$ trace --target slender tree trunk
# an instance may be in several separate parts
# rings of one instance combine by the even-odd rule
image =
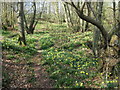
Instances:
[[[66,20],[65,18],[65,20],[67,24],[67,27],[70,27],[68,18],[67,13],[67,9],[66,4],[62,4],[64,5],[65,15]]]
[[[83,33],[85,30],[85,22],[82,18],[81,20],[82,30]],[[81,7],[82,5],[82,4],[85,2],[81,2]]]
[[[95,27],[93,41],[93,51],[95,56],[98,57],[99,55],[99,51],[98,42],[100,41],[101,35],[100,30],[99,32],[98,28]],[[102,14],[103,2],[96,2],[96,10],[97,14],[96,17],[97,15],[96,20],[99,21],[101,24],[102,22],[101,23],[102,19],[101,21]]]
[[[85,22],[86,21],[82,20],[82,32],[86,31],[85,30]]]
[[[116,4],[114,0],[113,5],[113,17],[115,29],[116,29]]]
[[[73,23],[71,17],[70,9],[68,5],[66,4],[64,4],[65,11],[66,15],[66,20],[69,27],[72,27],[73,25]]]
[[[23,2],[19,2],[19,18],[18,19],[19,27],[21,34],[19,38],[19,41],[21,45],[23,41],[24,45],[26,45],[26,41],[24,27],[24,13],[23,15],[24,9],[23,10],[24,6],[24,3]]]
[[[34,32],[34,31],[36,24],[35,20],[36,18],[36,2],[33,2],[33,4],[34,12],[30,22],[30,23],[29,27],[24,13],[23,11],[23,16],[25,21],[25,25],[27,34],[33,34]]]
[[[34,13],[29,27],[29,30],[33,35],[35,27],[34,26],[35,21],[36,17],[36,4],[37,3],[33,2],[34,8]]]
[[[14,9],[12,7],[12,13],[13,21],[12,28],[15,29],[14,24],[15,26],[15,20],[14,16],[15,18]],[[13,4],[14,4],[14,3],[13,2]]]
[[[91,12],[89,7],[88,6],[87,4],[87,16],[90,16]],[[87,22],[86,21],[85,30],[86,31],[87,31],[89,27],[89,23]]]
[[[7,28],[8,25],[7,14],[7,3],[5,1],[3,4],[4,9],[3,7],[3,11],[4,15],[3,18],[5,18],[4,22],[4,26],[5,24]]]

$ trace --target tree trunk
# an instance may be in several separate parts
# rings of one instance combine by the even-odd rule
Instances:
[[[10,25],[8,25],[8,21],[7,8],[7,4],[8,3],[4,2],[4,6],[5,18],[5,25],[8,26]]]
[[[66,21],[68,25],[68,27],[74,26],[73,25],[73,23],[71,18],[69,6],[66,4],[64,4],[64,6],[66,17]]]
[[[24,8],[23,10],[24,4],[23,2],[19,2],[19,18],[18,19],[19,27],[21,34],[19,38],[20,45],[21,43],[22,45],[22,41],[24,45],[26,45],[26,41],[24,27],[24,13],[23,15],[24,11]]]
[[[88,6],[87,4],[87,16],[90,16],[91,12],[89,7]],[[87,22],[86,21],[85,30],[86,31],[87,31],[89,27],[89,23]]]
[[[70,27],[68,18],[67,13],[67,11],[66,4],[62,4],[64,5],[65,15],[66,20],[65,18],[65,20],[67,24],[67,27]]]
[[[98,43],[101,39],[99,38],[101,38],[101,34],[99,30],[97,30],[99,29],[95,27],[93,41],[93,51],[95,56],[98,57],[99,55],[99,48]],[[97,18],[96,16],[96,21],[98,21],[102,24],[101,20],[102,21],[101,19],[102,15],[103,2],[96,2],[96,8],[97,16],[96,14]]]
[[[33,34],[34,32],[35,27],[34,26],[36,15],[36,4],[37,3],[33,2],[34,8],[34,13],[32,18],[31,21],[29,28],[30,33]]]
[[[116,23],[117,25],[116,20],[116,4],[115,0],[113,2],[113,14],[114,26],[116,30]]]
[[[33,2],[34,12],[30,22],[30,23],[29,27],[26,19],[25,14],[22,15],[24,15],[24,19],[25,21],[24,20],[26,29],[27,34],[33,34],[34,32],[34,31],[36,24],[35,20],[36,18],[36,4],[37,3]]]

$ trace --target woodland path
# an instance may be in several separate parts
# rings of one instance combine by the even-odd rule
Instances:
[[[7,70],[5,71],[9,73],[8,78],[9,76],[12,77],[8,82],[11,83],[7,86],[13,88],[52,88],[53,81],[49,79],[49,75],[47,74],[46,70],[41,64],[41,59],[42,61],[41,54],[41,50],[38,49],[38,46],[36,46],[37,52],[38,50],[37,54],[36,54],[31,58],[30,59],[34,62],[28,65],[26,62],[26,61],[23,60],[23,62],[18,64],[15,63],[11,60],[7,60],[4,55],[3,53],[3,70]],[[36,43],[37,45],[37,42]],[[7,53],[6,54],[7,56]]]

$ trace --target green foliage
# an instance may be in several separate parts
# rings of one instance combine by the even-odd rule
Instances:
[[[7,55],[7,57],[6,55],[7,59],[11,60],[16,57],[12,55]]]
[[[33,38],[30,38],[30,36],[27,36],[27,44],[29,45],[25,46],[20,46],[18,43],[18,36],[16,36],[12,38],[5,38],[2,42],[2,47],[4,51],[4,49],[9,50],[14,50],[12,51],[17,52],[21,53],[19,52],[26,53],[31,54],[31,55],[35,53],[36,53],[36,48],[35,50],[34,42],[38,41],[37,40]],[[6,31],[6,33],[5,31],[3,35],[7,35],[8,36],[9,35],[10,36],[13,34],[10,32]]]
[[[98,66],[98,58],[93,58],[93,54],[92,54],[91,50],[88,49],[85,43],[90,40],[92,40],[92,35],[94,34],[90,31],[86,32],[83,33],[79,32],[74,33],[67,28],[65,24],[61,24],[61,25],[53,23],[51,24],[47,22],[44,21],[37,25],[36,29],[41,31],[34,32],[36,33],[32,35],[26,35],[27,41],[27,46],[20,46],[17,42],[17,36],[13,38],[5,38],[2,42],[2,47],[4,52],[5,50],[9,52],[8,56],[7,54],[6,56],[8,60],[14,60],[15,63],[21,63],[21,60],[19,60],[24,58],[26,61],[26,63],[31,71],[34,72],[34,70],[35,69],[29,67],[32,67],[34,65],[34,61],[29,58],[36,54],[37,51],[35,47],[36,45],[37,44],[43,51],[41,54],[42,57],[41,64],[46,68],[50,78],[54,80],[56,82],[55,83],[54,87],[59,88],[84,88],[88,85],[89,86],[93,85],[90,83],[95,83],[91,81],[86,81],[92,79],[98,75],[97,71],[96,73],[95,71]],[[30,77],[27,82],[30,83],[34,83],[36,80],[33,72],[33,74],[34,75]],[[5,85],[8,84],[9,80],[10,80],[6,74],[2,75],[5,77],[4,82]],[[12,35],[12,33],[7,31],[4,31],[3,34],[5,37],[11,35]],[[114,82],[113,84],[109,82],[106,85],[106,87],[115,87],[116,85]],[[96,81],[96,86],[103,87],[105,86],[100,83],[97,83]]]
[[[72,49],[78,48],[83,45],[82,44],[81,42],[69,42],[71,43],[66,43],[62,45],[62,48],[69,50],[74,50]]]
[[[54,42],[53,37],[45,37],[41,38],[39,42],[40,44],[40,48],[42,49],[46,49],[54,45]]]
[[[92,34],[91,32],[87,32],[83,33],[79,32],[76,33],[68,32],[68,29],[63,25],[52,24],[49,28],[52,30],[48,33],[50,34],[42,34],[42,38],[39,39],[39,41],[41,49],[44,49],[43,53],[42,51],[43,58],[42,65],[48,67],[47,70],[49,72],[50,76],[50,78],[54,79],[56,82],[55,87],[66,87],[68,88],[73,87],[77,88],[82,87],[84,87],[83,80],[88,78],[93,77],[96,75],[94,74],[93,76],[93,72],[90,72],[89,69],[91,66],[96,67],[98,63],[98,60],[90,57],[86,55],[85,49],[87,48],[84,43],[90,39],[92,39]],[[77,84],[76,82],[77,80]]]
[[[49,65],[50,67],[49,66],[48,71],[50,74],[50,78],[54,79],[54,81],[55,79],[57,84],[56,88],[57,86],[59,87],[58,85],[66,87],[66,86],[68,87],[73,85],[74,86],[75,81],[78,80],[79,82],[78,78],[80,78],[80,80],[83,80],[91,76],[92,73],[86,70],[92,65],[93,67],[95,63],[96,65],[97,63],[96,59],[95,61],[93,60],[90,61],[90,59],[86,57],[78,56],[71,53],[73,52],[70,52],[62,50],[51,48],[49,49],[46,51],[45,51],[42,53],[43,55],[44,60],[43,65]]]
[[[11,49],[16,52],[28,53],[32,55],[33,54],[36,52],[35,48],[30,46],[23,46],[23,47],[18,45],[18,44],[13,41],[13,42],[9,39],[2,42],[2,48],[4,49],[11,50]]]
[[[2,34],[5,35],[9,35],[10,33],[10,31],[2,31]]]
[[[11,31],[7,31],[1,30],[3,36],[7,36],[5,37],[13,35],[14,33],[9,32]]]

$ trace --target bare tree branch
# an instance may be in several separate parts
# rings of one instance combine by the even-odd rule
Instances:
[[[74,7],[76,12],[80,18],[94,25],[99,28],[99,29],[101,32],[104,39],[104,43],[107,45],[108,38],[108,34],[103,26],[103,25],[100,24],[100,22],[95,20],[88,16],[86,16],[82,13],[81,12],[75,5],[72,1],[71,4],[68,4]]]

